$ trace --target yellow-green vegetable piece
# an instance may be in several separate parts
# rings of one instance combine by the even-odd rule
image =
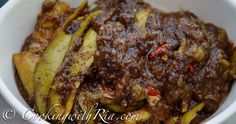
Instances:
[[[56,92],[57,88],[60,84],[63,84],[59,81],[57,79],[54,83],[54,84],[50,92],[50,98],[48,102],[49,105],[48,106],[49,108],[47,109],[51,109],[50,112],[52,114],[58,114],[65,115],[70,114],[71,111],[74,104],[74,102],[75,96],[77,92],[77,88],[73,89],[72,90],[69,95],[67,100],[65,106],[61,105],[61,96]]]
[[[71,70],[74,70],[69,74],[70,78],[72,76],[77,76],[72,74],[78,74],[79,70],[84,70],[88,69],[93,62],[94,57],[93,56],[95,52],[97,47],[96,42],[97,33],[94,30],[90,29],[85,35],[83,43],[81,48],[78,53],[75,57],[74,59],[77,60],[75,64],[73,64],[77,66],[73,66],[72,65]],[[74,101],[76,94],[77,88],[79,87],[80,83],[79,81],[75,82],[75,87],[71,92],[67,100],[66,105],[64,108],[61,104],[61,99],[59,94],[57,93],[56,92],[56,88],[61,84],[63,84],[59,81],[55,81],[55,82],[53,85],[51,93],[51,96],[49,100],[49,107],[54,106],[51,112],[57,114],[69,114],[73,106]],[[87,55],[84,55],[85,54]]]
[[[63,84],[58,80],[54,81],[54,83],[50,91],[50,97],[48,101],[48,109],[52,109],[50,111],[51,114],[57,114],[61,113],[59,114],[63,114],[65,113],[65,109],[64,108],[60,103],[61,103],[61,96],[58,94],[56,90],[57,90],[57,88],[61,85],[59,84]]]
[[[229,74],[235,79],[236,79],[236,50],[234,50],[233,54],[230,61],[230,70]]]
[[[204,105],[203,101],[202,103],[199,104],[194,107],[185,113],[181,119],[181,123],[184,124],[190,124],[193,119],[197,116],[197,112],[201,111],[203,109]]]
[[[36,64],[37,63],[39,59],[39,55],[36,54],[32,51],[28,51],[19,53],[13,55],[13,60],[16,67],[18,73],[23,85],[30,97],[32,97],[32,96],[34,92],[34,80],[33,76]]]
[[[79,7],[75,9],[75,10],[71,16],[70,14],[70,17],[64,22],[62,28],[63,26],[63,30],[64,30],[66,26],[80,14],[88,5],[88,0],[83,0]]]
[[[94,55],[97,48],[97,46],[96,42],[97,34],[93,29],[89,29],[89,30],[84,37],[84,40],[81,48],[77,54],[76,53],[75,58],[76,62],[73,65],[70,70],[70,76],[76,76],[80,70],[85,70],[90,67],[91,63],[92,64],[94,60]]]
[[[74,104],[75,97],[77,92],[77,89],[73,89],[70,94],[67,100],[65,108],[65,114],[70,114],[73,106]]]
[[[103,93],[104,92],[98,91],[93,92],[87,91],[81,91],[80,93],[79,91],[79,96],[77,97],[77,101],[79,104],[83,112],[87,112],[91,111],[90,113],[91,117],[89,120],[85,120],[89,123],[87,124],[94,124],[96,119],[98,118],[96,118],[94,119],[96,112],[97,108],[97,104],[96,103],[101,97]]]
[[[80,37],[83,35],[85,30],[87,29],[91,22],[93,18],[102,13],[102,11],[98,10],[99,11],[92,12],[92,13],[87,16],[89,17],[86,17],[84,21],[83,21],[79,27],[78,31],[76,31],[72,38],[72,41],[71,41],[69,50],[72,51],[73,49],[74,44],[78,39]],[[81,18],[80,16],[79,18]]]
[[[140,28],[145,29],[148,17],[149,17],[150,11],[151,10],[140,10],[142,11],[138,11],[136,15],[136,23]]]
[[[220,28],[218,30],[219,36],[218,34],[218,39],[222,40],[224,42],[228,41],[228,37],[226,31],[224,29]]]
[[[59,31],[58,31],[54,40],[50,42],[36,67],[34,74],[35,86],[35,99],[38,110],[40,114],[41,114],[45,113],[46,109],[46,97],[48,97],[50,88],[54,78],[60,66],[63,61],[67,51],[68,50],[71,38],[71,35],[63,33],[65,32]]]
[[[36,104],[40,113],[44,113],[46,110],[46,102],[45,98],[49,95],[49,91],[57,70],[63,61],[64,58],[66,54],[67,49],[69,49],[69,47],[72,41],[71,40],[71,35],[63,33],[65,28],[72,20],[78,16],[80,12],[84,10],[87,6],[88,2],[88,0],[84,0],[81,4],[74,12],[63,24],[62,28],[59,29],[55,38],[49,45],[46,49],[45,53],[35,72],[35,87],[37,88],[35,94],[35,98]],[[52,56],[56,56],[55,58]],[[55,99],[58,97],[54,98]]]
[[[146,99],[146,96],[143,90],[143,89],[140,84],[134,84],[131,89],[132,91],[132,96],[135,101],[140,101]]]
[[[185,52],[188,47],[187,42],[183,41],[185,42],[182,42],[180,48],[179,46],[178,52],[182,54]]]

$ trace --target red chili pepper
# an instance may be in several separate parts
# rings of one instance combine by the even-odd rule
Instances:
[[[103,87],[104,91],[107,92],[112,92],[112,89],[108,87],[104,86]]]
[[[160,47],[155,51],[151,53],[150,52],[149,58],[153,59],[154,58],[158,56],[159,56],[163,55],[164,51],[168,48],[168,44],[165,44]]]
[[[160,91],[157,89],[152,88],[154,87],[148,87],[147,91],[148,89],[147,94],[151,96],[155,96],[160,95]]]
[[[192,65],[190,63],[188,66],[188,70],[192,75],[194,72],[194,70]]]

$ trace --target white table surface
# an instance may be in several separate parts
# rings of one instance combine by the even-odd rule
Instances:
[[[5,121],[3,118],[4,111],[10,108],[11,108],[2,97],[0,94],[0,124],[29,124],[28,122],[24,121],[21,117],[21,116],[16,113],[16,114],[15,118],[11,120]],[[222,124],[236,124],[236,114],[231,117],[225,122]]]

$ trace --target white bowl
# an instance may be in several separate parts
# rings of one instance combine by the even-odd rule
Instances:
[[[10,0],[5,6],[0,9],[0,54],[1,58],[0,63],[0,91],[2,95],[11,106],[16,109],[19,114],[23,116],[26,120],[30,119],[30,122],[39,124],[40,123],[44,124],[47,123],[43,120],[36,119],[34,120],[29,118],[36,117],[35,113],[27,111],[30,109],[26,103],[21,96],[17,88],[14,78],[14,73],[12,61],[12,54],[19,51],[24,42],[25,38],[32,32],[34,27],[37,15],[40,12],[43,0]],[[211,22],[226,29],[230,39],[236,44],[236,34],[235,36],[236,28],[236,0],[144,0],[150,3],[154,6],[167,11],[177,11],[181,9],[188,10],[193,12],[202,19],[207,22]],[[206,120],[205,119],[204,123],[209,124],[215,124],[224,122],[229,116],[233,115],[236,111],[236,87],[235,82],[230,93],[223,105],[219,109],[216,113]],[[74,7],[78,5],[82,0],[65,0],[68,2]]]

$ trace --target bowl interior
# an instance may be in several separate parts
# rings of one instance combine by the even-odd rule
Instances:
[[[25,103],[18,90],[14,78],[14,73],[12,61],[12,54],[19,51],[24,42],[25,38],[33,31],[37,16],[40,11],[43,0],[11,0],[6,6],[2,8],[0,15],[0,54],[1,58],[0,65],[0,76],[5,83],[0,85],[5,85],[7,89],[0,89],[5,98],[8,94],[6,94],[5,90],[9,90],[11,94],[16,97],[18,101],[27,107],[27,104]],[[228,1],[226,0],[190,0],[145,0],[153,6],[157,7],[165,11],[177,11],[181,9],[188,10],[193,12],[202,19],[207,22],[211,22],[221,27],[225,28],[228,34],[230,39],[236,43],[236,35],[233,34],[236,32],[236,24],[235,26],[236,18],[236,7]],[[231,92],[227,99],[217,112],[208,119],[214,120],[216,116],[224,110],[236,100],[236,85],[233,85]],[[82,0],[63,0],[70,3],[75,8]],[[13,107],[16,101],[8,100]],[[230,111],[235,113],[236,108],[235,109]],[[89,1],[93,3],[93,0]],[[21,113],[23,113],[20,109]]]

